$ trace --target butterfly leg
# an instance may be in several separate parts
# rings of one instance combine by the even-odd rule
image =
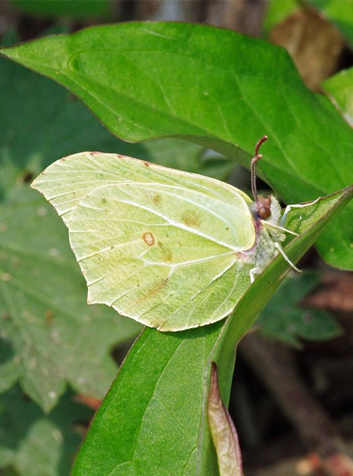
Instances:
[[[257,267],[253,267],[255,268],[251,268],[249,273],[250,275],[250,282],[253,283],[255,279],[256,275],[260,274],[263,269],[264,268]]]
[[[279,252],[288,264],[295,270],[300,273],[303,271],[299,269],[294,265],[294,264],[288,257],[285,253],[281,246],[278,242],[274,242],[274,245],[275,247]]]

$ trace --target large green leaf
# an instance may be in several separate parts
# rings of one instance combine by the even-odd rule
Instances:
[[[68,476],[73,456],[79,444],[81,435],[84,430],[84,424],[90,419],[92,411],[72,401],[72,393],[66,394],[58,406],[50,416],[45,416],[37,405],[30,401],[27,396],[20,391],[17,386],[6,394],[0,396],[0,474],[8,476],[13,469],[17,476]]]
[[[121,153],[182,169],[207,174],[215,174],[219,178],[225,178],[231,169],[230,161],[219,158],[216,169],[214,156],[204,157],[203,149],[197,145],[174,139],[151,141],[145,144],[129,144],[118,140],[106,131],[80,102],[76,101],[65,89],[48,80],[5,60],[0,57],[0,197],[6,196],[18,182],[31,181],[31,177],[37,175],[52,162],[60,157],[87,149]]]
[[[161,333],[147,327],[130,351],[107,396],[99,409],[76,459],[71,476],[163,476],[171,474],[175,476],[216,476],[218,472],[214,451],[212,447],[206,421],[206,404],[210,373],[210,361],[216,361],[219,369],[220,391],[226,405],[229,398],[235,355],[235,346],[254,321],[258,314],[277,288],[288,270],[288,263],[278,256],[262,275],[258,277],[236,308],[234,313],[224,324],[220,323],[176,333]],[[289,243],[285,249],[291,259],[297,260],[313,242],[326,225],[328,220],[344,206],[353,194],[353,187],[324,199],[303,209],[293,210],[290,226],[301,234]]]
[[[21,187],[13,197],[2,204],[0,217],[0,297],[1,337],[10,347],[0,367],[0,380],[5,377],[5,390],[17,377],[28,395],[47,411],[54,406],[65,389],[66,381],[79,392],[99,397],[104,395],[117,368],[108,352],[113,345],[135,336],[139,328],[134,322],[123,318],[113,311],[107,308],[86,305],[86,293],[84,280],[76,267],[75,261],[67,242],[66,229],[51,208],[38,194],[26,187]],[[12,377],[9,373],[9,365],[12,369]]]
[[[80,97],[114,133],[126,140],[137,141],[153,137],[170,135],[183,137],[219,151],[247,166],[255,141],[265,133],[271,138],[263,149],[264,159],[261,168],[263,174],[285,202],[296,203],[325,195],[353,183],[353,168],[349,163],[353,133],[328,99],[306,89],[286,52],[279,47],[223,29],[178,23],[132,23],[95,27],[73,34],[42,39],[1,51],[8,57],[63,84]],[[319,250],[328,262],[343,268],[353,269],[352,224],[350,218],[353,208],[351,204],[332,224],[318,243]]]

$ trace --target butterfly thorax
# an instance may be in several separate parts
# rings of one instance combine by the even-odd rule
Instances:
[[[273,195],[269,195],[269,197],[258,196],[256,202],[253,203],[250,208],[253,216],[256,234],[256,240],[252,249],[247,252],[247,261],[255,265],[254,274],[259,274],[266,266],[278,253],[275,243],[281,242],[285,239],[285,235],[282,230],[278,228],[281,216],[281,208],[279,202]]]

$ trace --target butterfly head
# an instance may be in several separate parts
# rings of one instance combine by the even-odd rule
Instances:
[[[259,195],[255,203],[256,203],[256,211],[257,217],[264,220],[269,218],[271,215],[271,200],[272,196],[266,197]]]

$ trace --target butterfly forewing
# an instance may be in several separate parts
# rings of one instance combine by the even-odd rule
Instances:
[[[104,303],[113,307],[121,313],[150,326],[165,330],[180,330],[217,321],[229,314],[249,283],[249,266],[243,252],[252,248],[256,238],[254,222],[248,205],[252,202],[243,192],[216,180],[198,175],[182,172],[114,154],[84,153],[62,159],[51,165],[33,184],[55,207],[69,228],[70,242],[88,284],[88,298],[90,303]]]
[[[53,163],[32,183],[32,187],[40,191],[52,204],[66,223],[72,210],[79,204],[81,200],[93,190],[105,185],[130,182],[143,183],[155,183],[169,185],[180,185],[184,188],[201,192],[205,195],[214,197],[225,203],[231,202],[244,212],[251,201],[247,195],[240,190],[214,179],[195,174],[179,171],[125,156],[95,152],[85,152],[63,158]]]

